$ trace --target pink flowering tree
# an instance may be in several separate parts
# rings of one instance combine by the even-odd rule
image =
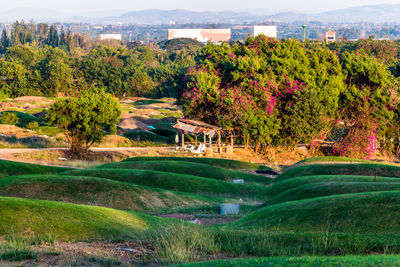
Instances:
[[[348,129],[347,135],[338,142],[334,148],[334,152],[340,155],[367,158],[371,158],[385,138],[386,134],[393,119],[394,96],[398,90],[398,83],[380,60],[359,51],[352,53],[346,53],[342,56],[342,60],[343,71],[345,75],[346,89],[342,93],[340,97],[340,104],[341,118]]]
[[[343,87],[343,82],[339,60],[335,54],[327,49],[318,47],[307,47],[303,44],[295,40],[280,41],[262,36],[247,39],[245,44],[238,43],[233,45],[224,44],[220,46],[209,44],[202,49],[197,66],[188,70],[186,78],[187,87],[182,97],[186,115],[193,118],[199,118],[227,129],[235,129],[243,138],[245,144],[249,143],[257,150],[276,144],[294,145],[301,142],[309,142],[327,127],[328,123],[335,117],[338,104],[338,97]]]

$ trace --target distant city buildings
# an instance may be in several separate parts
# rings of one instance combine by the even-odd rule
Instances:
[[[99,34],[99,40],[103,41],[104,40],[116,40],[121,41],[122,39],[122,34],[117,34],[113,33],[115,34]]]
[[[212,42],[213,43],[220,43],[230,41],[231,37],[231,31],[230,27],[225,29],[169,29],[168,32],[168,40],[176,39],[181,38],[188,38],[196,40],[202,43]]]
[[[253,36],[255,37],[262,34],[272,38],[277,38],[277,26],[273,25],[265,26],[257,25],[253,27]]]
[[[336,40],[336,33],[332,30],[330,30],[326,32],[325,37],[326,43],[328,43],[335,42]]]

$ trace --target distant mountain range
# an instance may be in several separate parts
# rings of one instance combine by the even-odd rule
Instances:
[[[127,12],[123,10],[113,10],[98,12],[91,12],[76,14],[63,13],[48,9],[32,9],[28,8],[20,9],[16,9],[0,12],[0,22],[10,22],[23,19],[27,21],[33,19],[36,21],[59,22],[87,22],[103,24],[121,23],[128,24],[167,24],[173,21],[180,24],[191,23],[237,23],[252,22],[257,23],[273,21],[292,22],[298,21],[301,22],[311,21],[332,22],[341,22],[345,23],[358,22],[400,23],[400,4],[381,4],[383,5],[362,6],[319,13],[311,14],[291,12],[279,12],[262,9],[247,9],[242,11],[200,12],[184,10],[148,10]]]

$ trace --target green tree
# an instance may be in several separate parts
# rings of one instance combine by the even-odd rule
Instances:
[[[59,39],[58,28],[56,24],[53,24],[50,28],[46,41],[46,45],[48,45],[54,48],[55,46],[56,48],[59,44]]]
[[[94,89],[82,91],[77,97],[55,103],[52,107],[46,114],[45,121],[50,124],[55,125],[64,131],[70,144],[70,149],[73,154],[81,155],[82,153],[86,153],[93,144],[101,141],[107,130],[115,135],[117,124],[121,115],[121,107],[118,99],[107,93],[103,89],[92,88]]]
[[[251,141],[256,150],[275,144],[295,145],[299,143],[308,143],[315,138],[326,135],[336,114],[339,94],[344,88],[341,66],[337,56],[331,51],[315,43],[308,43],[304,44],[294,40],[277,41],[262,35],[255,38],[248,38],[244,44],[238,43],[231,45],[226,44],[220,45],[207,44],[200,52],[198,67],[190,69],[186,78],[188,90],[184,93],[182,99],[184,103],[185,112],[189,117],[200,118],[210,123],[216,124],[226,129],[235,129],[243,136],[245,145]]]
[[[7,49],[10,45],[10,41],[6,30],[4,29],[3,29],[0,41],[0,54],[4,54],[7,50]]]
[[[42,84],[43,88],[43,93],[48,96],[56,96],[61,93],[65,95],[71,92],[73,84],[73,70],[70,64],[69,58],[65,52],[61,49],[57,48],[46,47],[43,52],[43,60],[39,64],[39,68],[43,82]]]
[[[25,95],[29,95],[31,92],[28,84],[27,75],[27,71],[24,66],[16,62],[0,61],[0,91],[4,94],[13,97],[17,97]]]

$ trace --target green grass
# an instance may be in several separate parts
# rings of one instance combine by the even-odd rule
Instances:
[[[17,116],[19,120],[17,126],[18,126],[26,128],[29,123],[32,122],[36,121],[37,122],[40,124],[42,120],[41,119],[27,113],[16,111],[7,111],[7,112],[13,113]]]
[[[261,266],[269,266],[273,267],[280,266],[289,266],[294,267],[298,266],[311,267],[318,267],[322,266],[331,267],[335,267],[339,266],[346,267],[365,266],[376,267],[374,266],[381,267],[400,266],[400,256],[344,256],[342,257],[291,257],[269,258],[249,258],[229,260],[225,260],[206,262],[178,265],[184,267],[195,267],[199,266],[210,267],[218,267]]]
[[[0,160],[0,174],[9,175],[14,175],[35,174],[54,174],[66,171],[69,168],[64,168],[48,166],[38,165],[26,163],[16,162],[4,160]]]
[[[205,158],[200,158],[180,157],[167,157],[167,160],[180,161],[207,164],[212,166],[235,170],[245,169],[248,170],[262,170],[271,171],[272,169],[266,166],[251,163],[247,162],[238,161],[225,159]],[[124,160],[127,161],[156,161],[165,160],[165,157],[135,157]]]
[[[248,184],[262,184],[266,185],[271,183],[272,179],[264,176],[257,175],[239,172],[216,167],[201,163],[188,162],[168,160],[159,160],[157,161],[126,161],[115,163],[111,163],[100,166],[97,168],[104,168],[109,169],[113,168],[122,169],[136,169],[151,170],[174,173],[185,174],[214,179],[227,181],[231,182],[235,179],[242,179]]]
[[[162,129],[167,130],[176,131],[176,130],[170,122],[159,122],[152,125],[152,126],[157,129]]]
[[[175,137],[177,133],[177,130],[163,129],[154,129],[156,130],[152,130],[152,132],[158,135],[168,138],[172,137],[176,138]]]
[[[351,182],[370,183],[374,183],[374,177],[363,176],[349,175],[317,175],[315,176],[302,176],[294,178],[288,179],[275,183],[270,187],[268,189],[268,196],[272,197],[285,191],[290,190],[294,188],[308,184],[315,183],[341,182]],[[391,177],[379,177],[379,175],[376,179],[378,183],[398,183],[400,182],[399,178]]]
[[[174,221],[175,220],[164,219],[158,218],[143,214],[106,208],[38,200],[0,197],[0,235],[7,237],[8,236],[26,238],[32,237],[46,239],[50,237],[55,240],[64,241],[77,241],[127,239],[132,238],[137,234],[150,229],[158,229],[156,228]]]
[[[86,170],[73,170],[73,175],[78,176],[85,176],[98,177],[125,182],[152,187],[197,194],[202,195],[216,197],[242,198],[251,199],[265,199],[267,190],[265,186],[249,185],[235,184],[217,180],[189,175],[177,174],[164,172],[145,170],[134,170],[112,169],[88,169]],[[69,175],[69,172],[65,172],[64,175]]]
[[[61,131],[59,128],[51,126],[40,126],[39,128],[35,129],[35,132],[40,135],[54,136],[62,132]]]
[[[218,198],[213,198],[179,192],[147,187],[100,178],[63,176],[51,175],[46,176],[38,175],[25,175],[23,176],[7,177],[0,180],[0,195],[10,197],[28,198],[44,200],[66,202],[78,204],[101,206],[112,208],[135,211],[146,212],[164,211],[173,208],[190,208],[214,205],[220,203],[224,203],[229,200]]]
[[[276,178],[276,181],[281,181],[285,179],[302,176],[321,175],[363,175],[372,176],[376,174],[379,176],[390,177],[400,177],[400,167],[390,165],[382,164],[372,164],[357,163],[353,164],[318,164],[295,167],[283,173]]]
[[[124,134],[123,136],[128,138],[133,141],[141,142],[146,141],[156,142],[165,143],[167,142],[167,138],[163,136],[158,135],[151,132],[137,131],[133,131],[125,133]]]
[[[37,259],[39,253],[26,248],[16,248],[14,249],[8,249],[2,252],[0,251],[0,260],[13,261],[19,261],[26,260]]]
[[[144,100],[139,100],[135,102],[134,101],[134,105],[149,105],[153,104],[166,103],[166,102],[160,100],[154,99],[142,99]]]
[[[122,265],[122,264],[119,260],[111,258],[100,257],[96,257],[90,256],[88,257],[86,257],[86,259],[87,261],[99,264],[101,266],[111,267],[114,266],[118,266]]]
[[[352,193],[373,192],[386,191],[400,191],[400,178],[398,183],[387,183],[379,182],[375,183],[367,182],[338,182],[334,181],[328,182],[307,184],[297,187],[291,189],[283,192],[271,198],[266,202],[262,206],[272,205],[278,203],[306,199],[335,195],[345,194]]]
[[[352,158],[336,156],[320,156],[322,157],[317,157],[309,158],[298,162],[294,165],[299,165],[304,163],[323,162],[347,162],[366,163],[375,163],[375,162],[367,160],[361,159]]]
[[[186,214],[195,214],[204,216],[213,215],[221,215],[221,206],[219,205],[216,205],[212,206],[192,207],[186,208],[182,208],[174,210],[171,210],[175,213]],[[258,206],[250,205],[240,205],[239,216],[242,216],[247,215],[252,212],[260,208]],[[234,215],[235,217],[238,215]]]
[[[392,191],[390,192],[374,192],[338,195],[281,203],[265,207],[250,214],[230,224],[230,228],[259,228],[279,231],[316,232],[325,232],[323,231],[350,233],[398,233],[400,230],[400,221],[397,219],[400,215],[400,191]]]

